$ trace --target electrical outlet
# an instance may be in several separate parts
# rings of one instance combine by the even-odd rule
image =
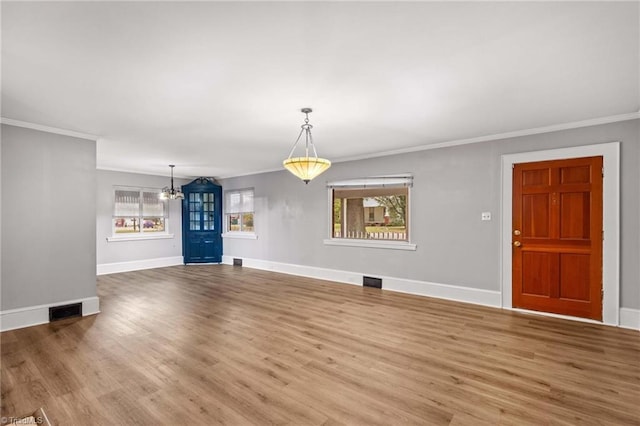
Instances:
[[[482,212],[481,215],[481,220],[484,221],[490,221],[491,219],[491,212]]]

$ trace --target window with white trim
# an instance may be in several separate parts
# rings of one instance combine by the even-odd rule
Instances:
[[[225,224],[226,232],[230,234],[250,233],[251,234],[255,233],[254,220],[254,190],[252,189],[232,190],[225,192],[225,203],[224,207],[225,213]]]
[[[130,187],[116,187],[114,190],[114,206],[112,224],[113,231],[112,233],[114,237],[131,237],[164,234],[168,233],[168,210],[167,201],[160,199],[161,189]]]
[[[331,207],[330,218],[331,216],[330,233],[331,239],[343,240],[395,241],[409,243],[409,189],[412,185],[412,177],[408,175],[375,177],[332,182],[328,184],[330,193]]]

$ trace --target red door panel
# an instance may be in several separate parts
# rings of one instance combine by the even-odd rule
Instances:
[[[574,159],[547,161],[514,165],[513,185],[513,307],[602,320],[602,156]]]

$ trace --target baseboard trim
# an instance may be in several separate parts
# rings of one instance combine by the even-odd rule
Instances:
[[[42,324],[49,323],[49,308],[51,307],[76,303],[82,303],[82,308],[83,316],[93,315],[100,312],[99,305],[99,298],[96,296],[87,298],[57,302],[49,304],[39,305],[2,311],[0,311],[0,331],[6,331],[28,327]]]
[[[500,308],[501,298],[500,292],[466,287],[454,285],[396,278],[388,277],[383,277],[383,289],[392,291],[455,301]]]
[[[525,309],[509,307],[503,307],[503,309],[528,315],[536,316],[549,317],[580,322],[582,322],[597,325],[614,325],[612,324],[606,324],[601,321],[585,318],[552,313],[548,312],[537,311]]]
[[[640,309],[637,309],[621,307],[620,310],[620,327],[632,329],[636,330],[640,330]]]
[[[497,291],[483,290],[453,285],[414,280],[379,275],[373,274],[378,278],[383,278],[382,289],[391,291],[450,300],[500,308],[501,294]],[[264,270],[337,282],[361,286],[363,276],[368,274],[291,264],[267,261],[258,259],[242,258],[244,267]],[[233,265],[233,258],[239,256],[231,256],[223,255],[222,264]]]
[[[449,300],[505,309],[527,313],[612,326],[640,330],[640,310],[621,307],[619,324],[610,324],[573,317],[507,308],[502,308],[502,297],[501,292],[460,286],[399,278],[373,274],[383,280],[382,289],[397,292]],[[342,283],[361,286],[363,276],[368,274],[285,263],[227,255],[222,255],[222,264],[233,265],[233,258],[241,258],[245,267],[325,280]]]
[[[170,257],[147,259],[133,261],[121,262],[102,264],[98,264],[96,271],[97,275],[104,275],[108,274],[126,272],[149,269],[180,265],[183,264],[183,256],[174,256]]]

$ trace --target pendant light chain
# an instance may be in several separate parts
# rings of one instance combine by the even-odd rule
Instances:
[[[174,173],[173,173],[175,165],[169,165],[171,173],[170,184],[171,182],[171,188],[167,187],[163,188],[160,194],[160,199],[165,200],[170,199],[168,200],[179,199],[184,199],[184,194],[180,190],[174,187]]]
[[[309,149],[310,129],[309,120],[308,115],[309,113],[305,111],[305,124],[302,126],[305,131],[305,154],[308,159],[309,156]]]

